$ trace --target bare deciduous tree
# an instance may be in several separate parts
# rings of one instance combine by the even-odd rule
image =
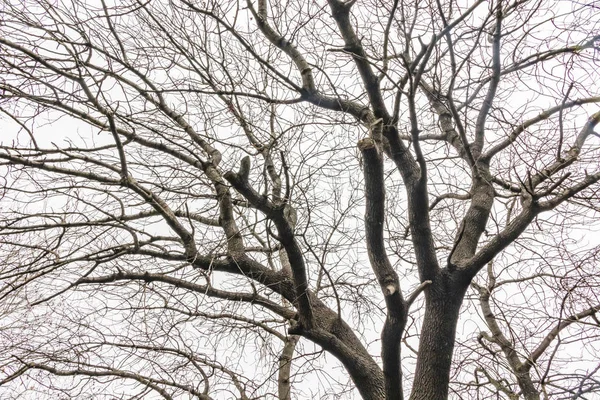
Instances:
[[[341,398],[435,400],[451,398],[482,399],[590,398],[600,392],[598,237],[600,135],[593,130],[600,121],[598,108],[600,27],[594,2],[540,0],[280,1],[151,0],[101,1],[2,0],[0,26],[0,110],[4,119],[0,157],[3,184],[0,203],[0,347],[0,390],[9,397],[46,398]]]

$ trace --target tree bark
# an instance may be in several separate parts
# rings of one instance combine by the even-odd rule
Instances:
[[[438,274],[431,284],[425,291],[426,306],[420,339],[418,356],[413,387],[410,400],[446,400],[448,396],[452,357],[454,347],[456,330],[461,305],[468,285],[458,278],[458,274],[444,269]]]
[[[278,390],[279,400],[291,400],[291,366],[295,348],[298,341],[299,337],[295,335],[289,335],[286,340],[279,361]]]

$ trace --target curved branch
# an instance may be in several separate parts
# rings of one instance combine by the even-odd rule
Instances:
[[[525,121],[517,126],[518,127],[512,131],[506,139],[495,145],[483,154],[481,158],[489,161],[497,154],[509,146],[528,128],[536,124],[549,118],[553,115],[565,110],[585,104],[596,103],[600,103],[600,97],[591,97],[564,102],[565,103],[547,109],[536,116]]]
[[[255,293],[233,292],[217,289],[209,285],[199,285],[185,280],[172,277],[167,275],[151,273],[137,273],[121,271],[114,274],[97,277],[84,277],[75,282],[73,286],[86,285],[95,285],[120,281],[129,281],[156,282],[165,283],[177,288],[184,289],[200,294],[221,299],[236,301],[259,305],[289,320],[293,319],[295,315],[294,311],[279,305]]]
[[[285,204],[277,205],[272,203],[266,196],[258,194],[250,185],[244,172],[244,168],[242,168],[239,173],[227,172],[224,176],[232,185],[235,189],[247,199],[250,204],[262,212],[275,223],[280,241],[285,249],[292,271],[296,296],[292,301],[298,305],[299,317],[299,321],[301,325],[308,329],[313,325],[313,315],[308,292],[308,281],[304,259],[302,252],[294,234],[294,230],[285,214]]]
[[[594,315],[600,311],[600,303],[576,314],[572,315],[557,323],[555,327],[550,331],[533,351],[523,365],[523,369],[529,370],[543,354],[562,330],[575,323],[581,322],[581,320]]]

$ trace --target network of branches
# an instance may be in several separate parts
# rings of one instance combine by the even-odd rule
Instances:
[[[594,399],[600,392],[600,272],[599,268],[600,136],[595,130],[600,120],[600,23],[597,2],[568,0],[298,0],[1,0],[0,13],[0,398],[53,399],[353,399],[377,400],[510,399]]]

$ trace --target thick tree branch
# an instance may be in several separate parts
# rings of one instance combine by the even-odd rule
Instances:
[[[351,53],[362,79],[364,87],[376,118],[383,118],[386,124],[390,122],[390,115],[385,105],[379,85],[379,80],[372,68],[367,55],[350,21],[350,11],[354,1],[345,2],[338,0],[327,0],[337,25],[345,44],[344,50]]]
[[[497,344],[503,352],[508,362],[510,369],[515,376],[523,394],[526,400],[539,400],[539,392],[534,384],[528,369],[523,369],[523,364],[514,345],[504,334],[498,323],[497,319],[492,310],[490,302],[491,293],[493,289],[493,285],[486,287],[481,286],[473,282],[472,285],[479,293],[480,306],[485,320],[493,336],[486,338]],[[494,274],[493,273],[490,267],[490,274]]]
[[[475,139],[472,148],[474,158],[478,159],[483,149],[484,143],[485,127],[486,121],[491,109],[498,87],[500,80],[501,69],[500,48],[502,21],[503,17],[502,2],[498,0],[496,8],[496,22],[492,42],[492,71],[487,93],[480,110],[475,125]]]
[[[251,0],[247,0],[246,5],[256,19],[259,28],[263,34],[270,42],[289,56],[296,66],[302,77],[302,88],[304,92],[313,93],[316,91],[312,70],[305,58],[293,44],[287,40],[268,23],[267,16],[266,4],[262,4],[264,0],[259,0],[259,12],[257,12],[253,5]]]
[[[262,212],[275,223],[278,231],[278,235],[289,259],[295,286],[296,298],[292,300],[298,305],[300,324],[307,329],[311,328],[313,321],[312,311],[308,292],[308,282],[306,268],[304,261],[304,256],[297,241],[294,236],[293,228],[285,215],[285,204],[277,205],[272,203],[266,196],[260,195],[251,187],[246,177],[243,165],[249,161],[244,161],[239,173],[227,172],[225,177],[239,193],[243,195],[249,202],[254,207]]]
[[[292,386],[291,377],[291,369],[294,352],[297,343],[299,339],[299,337],[295,335],[289,335],[285,340],[283,349],[279,359],[278,384],[278,392],[279,400],[291,400],[291,390]]]
[[[386,395],[386,400],[399,400],[403,398],[401,365],[400,364],[400,344],[406,322],[407,316],[404,300],[402,295],[398,276],[387,256],[384,243],[385,207],[385,183],[383,167],[383,155],[373,138],[367,138],[359,141],[358,146],[363,156],[366,201],[365,222],[366,241],[369,260],[385,299],[387,313],[381,337],[382,341],[382,348],[381,352],[385,379]]]

